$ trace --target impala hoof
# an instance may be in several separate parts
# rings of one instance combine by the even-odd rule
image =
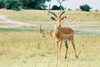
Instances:
[[[77,54],[76,57],[77,58],[78,58]]]
[[[66,55],[65,58],[65,62],[67,58],[67,57]]]

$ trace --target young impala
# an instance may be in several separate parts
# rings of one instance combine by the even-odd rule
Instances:
[[[63,40],[65,42],[66,50],[65,57],[65,61],[67,57],[68,47],[67,41],[68,39],[71,40],[71,44],[72,43],[75,54],[76,58],[78,58],[78,56],[77,56],[74,42],[74,33],[73,29],[72,29],[69,27],[62,27],[61,24],[63,22],[60,22],[66,18],[66,16],[62,16],[64,17],[61,16],[66,12],[64,11],[63,10],[61,14],[60,15],[60,16],[58,16],[53,12],[50,11],[50,4],[49,7],[48,12],[53,15],[55,16],[50,18],[55,21],[54,35],[55,40],[57,47],[57,60],[59,57],[59,51],[61,50],[62,42]]]
[[[39,27],[39,30],[40,32],[43,36],[44,38],[46,34],[50,34],[48,35],[52,36],[52,30],[45,30],[41,29],[42,23]]]

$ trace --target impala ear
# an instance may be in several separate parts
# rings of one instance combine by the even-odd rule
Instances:
[[[63,20],[68,17],[65,16],[60,19]]]
[[[53,17],[51,17],[51,20],[55,20],[55,21],[57,20]]]

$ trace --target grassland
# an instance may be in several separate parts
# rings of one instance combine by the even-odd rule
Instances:
[[[23,32],[1,32],[0,35],[0,67],[55,67],[56,65],[56,48],[50,49],[52,48],[54,44],[53,45],[54,41],[52,37],[47,36],[46,40],[48,43],[49,48],[46,47],[46,44],[44,40],[39,33],[33,32],[21,31]],[[68,58],[65,62],[64,57],[65,51],[64,42],[63,45],[60,57],[59,67],[99,67],[100,65],[100,53],[99,49],[100,45],[99,46],[100,42],[100,36],[83,35],[75,35],[75,43],[79,57],[78,59],[75,58],[72,46],[69,40],[69,42],[68,42],[70,49],[69,47]]]
[[[1,26],[5,25],[5,26],[9,24],[4,23],[2,22],[6,22],[4,20],[0,19],[0,67],[56,67],[56,46],[55,48],[51,48],[54,46],[54,40],[52,37],[48,36],[46,36],[46,39],[44,39],[39,32],[38,27],[24,27],[26,26],[21,27],[7,28],[2,28]],[[65,46],[63,42],[62,50],[60,56],[59,66],[57,67],[100,67],[100,31],[99,33],[100,27],[100,12],[96,12],[92,11],[90,12],[72,11],[66,11],[65,16],[66,14],[67,18],[62,25],[64,26],[71,25],[75,32],[75,43],[77,51],[79,58],[77,59],[75,58],[73,49],[71,44],[69,40],[68,42],[69,46],[68,57],[66,61],[64,60],[65,50]],[[48,12],[43,10],[44,11],[34,10],[24,10],[20,11],[2,11],[1,10],[0,15],[4,15],[8,16],[8,18],[13,20],[15,21],[32,24],[43,24],[43,26],[42,28],[55,30],[53,29],[54,27],[53,21],[52,21],[49,19],[51,15],[48,15]],[[62,11],[53,11],[56,12],[58,14]],[[48,49],[46,45],[50,46],[49,47]],[[53,23],[48,23],[51,22]],[[94,35],[91,35],[92,34]],[[45,41],[46,40],[46,43]]]
[[[62,24],[64,26],[71,26],[77,33],[77,30],[79,34],[85,33],[88,34],[93,34],[91,33],[96,34],[100,34],[100,32],[98,32],[100,24],[100,11],[97,12],[93,11],[89,12],[77,11],[66,11],[64,15],[67,16],[67,19],[64,20]],[[38,10],[24,10],[20,11],[2,11],[1,10],[0,15],[4,16],[8,16],[7,18],[14,21],[21,22],[25,23],[32,24],[36,25],[43,24],[43,27],[41,28],[48,29],[52,29],[53,31],[54,27],[54,21],[51,21],[50,18],[52,16],[50,13],[48,16],[48,11],[46,10],[40,10],[42,11]],[[14,24],[11,25],[9,22],[8,24],[4,22],[7,22],[1,19],[0,21],[0,23],[1,21],[0,26],[3,26],[8,28],[10,28],[6,30],[11,30],[12,26],[14,27]],[[58,15],[62,12],[60,11],[52,11],[54,12]],[[26,29],[28,28],[28,30],[32,29],[32,28],[33,27],[24,27],[24,26],[22,27]],[[36,28],[33,28],[34,29],[36,29],[32,31],[34,31],[38,30],[38,28],[37,26],[37,30]],[[15,29],[16,31],[16,28],[12,28]],[[2,29],[1,27],[0,31]]]
[[[1,10],[0,15],[8,15],[8,17],[17,21],[21,21],[29,23],[34,23],[34,21],[37,22],[39,22],[40,19],[41,22],[50,21],[50,19],[49,19],[51,15],[48,15],[48,11],[46,10],[40,10],[42,11],[38,10],[23,10],[21,11],[2,11]],[[82,11],[84,12],[80,11],[65,11],[67,12],[63,15],[67,16],[68,21],[100,21],[100,11],[96,12],[94,11],[88,12],[86,12]],[[52,11],[54,12],[58,15],[62,12],[60,11]]]

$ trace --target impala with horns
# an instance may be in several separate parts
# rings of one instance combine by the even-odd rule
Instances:
[[[72,45],[74,50],[75,56],[77,58],[79,57],[77,56],[74,42],[74,33],[73,29],[72,29],[69,27],[62,27],[61,24],[63,22],[60,22],[66,18],[66,16],[63,16],[62,18],[62,16],[65,12],[63,9],[62,14],[61,12],[60,16],[58,16],[53,12],[50,11],[50,4],[49,7],[48,12],[53,15],[55,16],[50,18],[55,21],[55,27],[54,32],[54,36],[57,47],[57,60],[59,57],[59,53],[61,50],[62,43],[64,40],[66,49],[65,57],[65,61],[67,57],[68,47],[67,41],[68,39],[71,40]]]

